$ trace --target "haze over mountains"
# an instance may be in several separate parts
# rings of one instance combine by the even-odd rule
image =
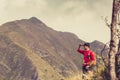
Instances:
[[[76,52],[78,45],[80,42],[84,43],[84,41],[78,38],[75,34],[67,32],[56,31],[49,27],[41,21],[35,17],[31,17],[33,18],[27,19],[18,20],[6,23],[0,26],[0,78],[3,80],[63,80],[70,76],[75,76],[75,75],[80,73],[81,70],[82,56]],[[104,44],[98,41],[93,41],[91,44],[91,48],[98,54],[100,54],[101,49],[103,48]]]

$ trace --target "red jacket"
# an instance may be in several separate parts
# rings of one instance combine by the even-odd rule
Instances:
[[[78,49],[77,51],[82,54],[83,54],[84,58],[84,64],[87,63],[85,64],[90,63],[91,60],[95,60],[95,58],[94,54],[91,50],[85,51],[87,50],[82,50]],[[87,56],[90,55],[90,58]]]

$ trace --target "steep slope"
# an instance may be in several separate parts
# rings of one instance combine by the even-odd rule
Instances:
[[[78,66],[75,65],[73,60],[76,59],[76,61],[78,61],[80,60],[80,56],[79,58],[76,53],[76,48],[75,50],[78,41],[79,41],[77,37],[73,34],[69,33],[58,32],[48,27],[43,23],[37,19],[33,17],[28,20],[23,20],[12,22],[5,24],[1,27],[2,31],[4,30],[5,34],[6,34],[14,41],[25,47],[26,47],[35,53],[50,64],[52,66],[61,74],[65,76],[67,76],[67,74],[71,74],[78,71]]]
[[[34,53],[30,50],[27,48],[26,48],[18,43],[15,44],[17,44],[23,48],[27,51],[26,54],[27,56],[31,61],[36,68],[37,70],[39,79],[44,80],[49,80],[47,79],[53,80],[57,79],[57,80],[61,79],[65,79],[60,75],[47,63],[45,61],[40,58],[42,57],[40,57],[35,53]],[[34,80],[36,80],[35,78]]]
[[[82,43],[85,41],[80,40],[77,36],[71,33],[65,32],[56,31],[48,27],[42,22],[38,19],[34,17],[33,17],[29,19],[27,19],[19,20],[6,23],[0,26],[0,34],[3,34],[9,39],[16,45],[24,50],[25,50],[24,54],[28,60],[34,68],[35,69],[35,73],[33,72],[30,73],[33,74],[37,74],[37,78],[39,78],[42,80],[59,80],[70,76],[74,76],[74,75],[79,73],[81,69],[82,58],[81,55],[76,52],[78,45],[81,41]],[[95,45],[99,44],[102,45],[105,45],[99,42],[92,42],[92,49],[94,50],[98,50],[96,51],[99,55],[100,51],[100,50],[96,49],[101,47]],[[24,53],[22,52],[18,53],[22,55]],[[23,78],[19,79],[14,79],[17,80],[22,80]],[[22,69],[21,72],[25,70],[23,69]],[[18,51],[22,51],[17,49],[16,49]],[[14,59],[14,56],[12,56],[13,58],[11,59]],[[1,75],[3,73],[1,72],[0,72]],[[4,56],[2,52],[1,55],[3,55]],[[2,69],[1,66],[0,69]],[[17,74],[20,72],[16,73]],[[33,79],[36,80],[38,79]],[[0,39],[1,41],[1,37]],[[6,51],[5,53],[7,53]],[[26,78],[25,80],[27,80]],[[29,78],[28,80],[30,80]]]
[[[3,78],[1,79],[0,80],[37,80],[38,77],[36,69],[31,62],[27,57],[25,54],[26,52],[26,50],[25,50],[12,42],[6,35],[0,34],[0,78]]]
[[[20,47],[21,47],[26,51],[25,54],[30,60],[33,65],[36,69],[40,78],[44,80],[46,80],[49,78],[52,80],[59,79],[57,78],[62,79],[63,77],[61,76],[67,77],[74,74],[79,72],[80,68],[79,69],[80,64],[77,65],[73,62],[77,61],[76,62],[81,60],[79,56],[78,58],[78,54],[76,54],[76,50],[75,47],[77,46],[73,44],[79,44],[76,42],[80,41],[74,34],[61,32],[56,31],[48,27],[43,23],[39,20],[33,17],[34,18],[20,20],[6,23],[1,26],[0,29],[0,34],[8,35],[6,36],[11,39],[14,43],[15,44],[16,44]],[[44,65],[41,65],[42,64]],[[52,74],[49,74],[50,73]]]

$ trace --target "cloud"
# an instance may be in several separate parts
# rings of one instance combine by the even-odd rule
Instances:
[[[47,20],[51,22],[48,22],[48,24],[52,26],[55,29],[65,31],[70,31],[75,33],[81,38],[87,41],[91,41],[97,39],[101,41],[106,42],[109,40],[109,30],[105,25],[103,20],[102,22],[101,16],[105,16],[104,17],[108,16],[110,19],[112,8],[112,0],[111,1],[109,0],[103,1],[105,0],[98,0],[100,1],[96,0],[67,0],[62,3],[56,5],[60,6],[58,8],[57,6],[57,11],[55,7],[55,12],[52,16],[51,14],[51,19],[54,18],[53,20]]]
[[[3,15],[6,4],[5,5],[6,1],[5,0],[1,0],[0,3],[0,17]]]
[[[3,19],[8,20],[12,20],[24,18],[28,18],[34,16],[36,16],[42,13],[44,9],[44,8],[48,7],[46,6],[46,2],[43,0],[33,0],[35,1],[31,0],[6,0],[6,2],[4,2],[4,5],[6,6],[2,7],[2,10],[0,10],[4,13],[5,13],[3,17],[2,15]],[[0,2],[1,4],[1,0]]]
[[[93,41],[91,40],[97,39],[104,42],[108,40],[109,38],[109,32],[107,28],[105,27],[104,23],[101,18],[101,16],[106,16],[110,17],[111,16],[112,6],[112,0],[0,0],[0,6],[1,4],[0,11],[0,15],[1,19],[0,22],[1,24],[5,22],[18,19],[29,18],[33,16],[35,16],[37,17],[44,22],[49,26],[57,30],[66,31],[72,32],[76,34],[81,38],[84,40],[89,41]],[[95,34],[97,34],[93,37],[90,37],[94,35]],[[102,38],[105,37],[107,38]],[[101,32],[102,30],[102,34]],[[100,30],[97,30],[98,29]]]
[[[33,0],[35,1],[31,0],[2,0],[0,1],[1,5],[0,10],[2,13],[5,13],[5,16],[10,18],[21,17],[22,17],[22,16],[26,18],[26,16],[28,17],[33,15],[34,16],[46,16],[51,18],[52,17],[58,18],[56,17],[61,16],[68,16],[68,17],[72,15],[77,16],[81,14],[81,13],[90,12],[90,13],[93,12],[93,14],[101,14],[101,16],[103,16],[102,14],[107,14],[106,9],[108,9],[110,2],[109,0]],[[102,11],[100,10],[101,8],[102,10]]]

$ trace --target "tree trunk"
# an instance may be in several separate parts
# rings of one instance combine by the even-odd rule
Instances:
[[[115,57],[115,62],[116,74],[117,78],[120,79],[120,41],[119,39],[118,49],[117,53]]]
[[[112,15],[111,28],[111,36],[110,49],[108,56],[109,56],[109,73],[110,79],[108,80],[116,80],[116,76],[115,67],[115,56],[117,52],[117,19],[118,7],[117,9],[118,0],[113,0],[113,6]]]

